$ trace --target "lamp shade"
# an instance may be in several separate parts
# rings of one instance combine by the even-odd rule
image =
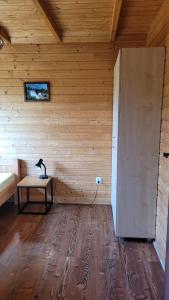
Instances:
[[[43,161],[44,160],[40,158],[39,160],[35,165],[36,167],[41,168]]]

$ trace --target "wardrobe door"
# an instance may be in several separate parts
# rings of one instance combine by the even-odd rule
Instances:
[[[151,239],[155,238],[156,206],[158,169],[160,134],[163,81],[165,52],[164,48],[129,48],[131,49],[121,49],[115,66],[114,79],[113,119],[112,174],[112,204],[116,237],[147,238]]]
[[[164,64],[165,53],[164,48],[133,48],[131,49],[122,49],[122,56],[120,96],[119,133],[118,174],[118,234],[122,237],[145,238],[155,239],[156,204],[157,192],[158,167],[159,153],[161,113],[163,84]]]
[[[114,222],[115,232],[116,230],[116,223],[117,197],[117,193],[118,167],[117,162],[118,164],[118,136],[119,116],[119,103],[120,83],[120,52],[119,54],[115,65],[114,72],[114,77],[113,96],[113,116],[112,135],[112,205]]]

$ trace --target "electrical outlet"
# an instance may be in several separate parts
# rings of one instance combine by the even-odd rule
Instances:
[[[101,177],[96,177],[96,184],[98,185],[103,184],[103,178]]]

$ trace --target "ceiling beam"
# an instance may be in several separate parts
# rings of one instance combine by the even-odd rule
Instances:
[[[0,26],[0,36],[7,44],[11,44],[11,40],[5,28],[4,28]]]
[[[165,0],[162,5],[154,19],[149,29],[147,36],[147,46],[154,46],[163,45],[166,35],[169,34],[169,1],[167,0]]]
[[[113,14],[112,19],[111,32],[110,37],[110,41],[113,41],[111,42],[115,41],[116,37],[117,30],[120,14],[122,4],[122,0],[114,0]]]
[[[42,17],[48,27],[55,38],[56,38],[57,42],[60,42],[61,40],[60,34],[59,33],[56,27],[56,25],[50,15],[47,13],[45,5],[39,0],[32,0],[36,7],[38,11]]]

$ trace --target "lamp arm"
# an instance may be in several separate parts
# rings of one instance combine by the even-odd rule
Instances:
[[[46,172],[46,167],[44,163],[42,162],[43,167],[44,165],[45,173],[45,177],[47,175]]]

